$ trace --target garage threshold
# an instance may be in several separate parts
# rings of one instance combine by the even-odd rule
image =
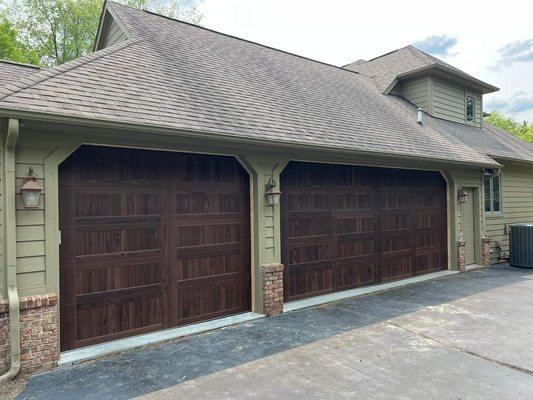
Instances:
[[[87,361],[125,351],[149,345],[163,342],[229,326],[258,319],[265,315],[251,312],[239,314],[181,327],[173,328],[112,341],[69,351],[61,352],[60,356],[59,365],[64,365]]]
[[[459,273],[459,271],[444,270],[396,281],[375,285],[369,286],[346,290],[291,302],[284,304],[284,312],[289,312],[301,309],[324,304],[368,294],[374,293],[415,283],[422,282]]]

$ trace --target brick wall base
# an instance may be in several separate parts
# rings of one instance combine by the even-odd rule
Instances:
[[[464,241],[458,241],[457,244],[457,267],[458,271],[463,272],[465,272],[466,268],[466,257],[465,248],[466,242]]]
[[[58,312],[57,308],[58,299],[56,294],[38,296],[31,296],[20,299],[20,310],[21,373],[24,374],[48,370],[56,367],[59,359],[58,326],[57,322]],[[6,372],[10,366],[10,355],[9,330],[10,326],[9,309],[9,302],[0,299],[0,374]]]
[[[487,237],[483,237],[482,240],[482,265],[485,266],[489,266],[490,264],[491,259],[490,244],[491,239]]]
[[[263,286],[263,313],[267,316],[272,316],[284,313],[283,312],[283,274],[284,266],[281,264],[269,264],[261,266],[261,271]]]

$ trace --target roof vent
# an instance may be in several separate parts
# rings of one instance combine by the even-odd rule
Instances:
[[[417,113],[417,123],[421,125],[423,124],[423,110],[422,108],[418,108]]]

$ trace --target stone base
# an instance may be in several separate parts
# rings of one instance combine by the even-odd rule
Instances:
[[[465,248],[466,242],[464,241],[457,241],[457,270],[461,272],[465,272],[466,270],[466,257]]]
[[[24,374],[48,370],[57,366],[59,358],[58,315],[58,299],[56,294],[24,297],[20,301],[20,320],[21,368],[20,372]],[[7,372],[10,366],[10,354],[9,331],[10,327],[9,308],[9,302],[0,299],[0,374]]]
[[[261,267],[261,271],[263,286],[263,315],[270,316],[278,315],[283,313],[283,276],[284,266],[281,264],[268,264]]]

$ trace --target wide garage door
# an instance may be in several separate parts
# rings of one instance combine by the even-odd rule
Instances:
[[[250,300],[249,180],[246,173],[234,158],[228,157],[84,146],[60,166],[60,222],[62,241],[60,248],[61,294],[61,344],[63,350],[249,310]]]
[[[285,265],[284,290],[285,302],[346,289],[404,278],[447,268],[447,245],[446,186],[441,174],[437,172],[291,162],[281,174],[282,199],[281,203],[282,261]]]

